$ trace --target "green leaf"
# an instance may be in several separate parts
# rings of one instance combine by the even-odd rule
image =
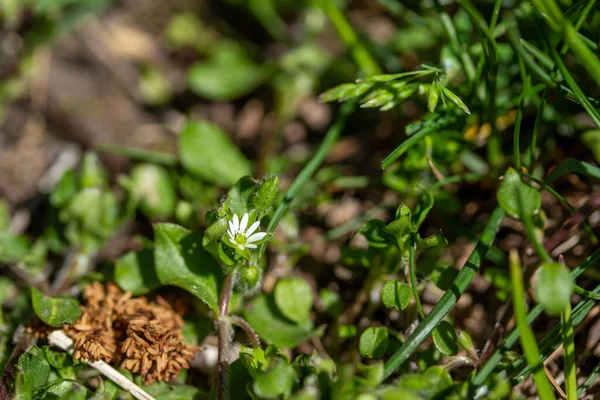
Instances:
[[[155,271],[154,264],[154,251],[150,247],[139,251],[131,251],[120,257],[115,264],[114,279],[121,289],[131,292],[135,296],[145,294],[158,287],[160,283]]]
[[[279,179],[277,175],[273,175],[263,180],[256,186],[253,194],[252,203],[255,208],[259,210],[264,212],[270,209],[273,205],[276,199],[279,188]]]
[[[439,97],[439,92],[438,85],[436,80],[434,80],[431,85],[427,94],[428,106],[429,111],[432,113],[434,112],[438,103]]]
[[[382,290],[382,302],[386,307],[391,308],[398,310],[403,310],[409,305],[413,295],[412,290],[409,286],[402,283],[397,280],[389,280],[384,286]]]
[[[33,308],[37,316],[45,323],[53,327],[59,327],[65,325],[71,325],[75,323],[81,314],[78,301],[74,298],[68,297],[56,297],[54,298],[46,296],[36,288],[32,286],[31,291]]]
[[[250,175],[250,163],[222,129],[216,125],[208,122],[202,121],[198,122],[189,122],[183,130],[179,138],[179,153],[183,167],[190,172],[210,182],[226,186],[233,186],[242,176]]]
[[[213,255],[217,255],[217,246],[218,242],[226,233],[228,229],[228,223],[227,218],[220,218],[215,222],[208,227],[205,231],[202,240],[202,246]]]
[[[464,112],[468,115],[472,114],[468,108],[460,98],[448,89],[445,87],[440,85],[442,89],[443,93],[443,95],[451,101]]]
[[[585,132],[581,135],[581,139],[584,144],[588,147],[593,154],[596,162],[600,164],[600,129],[593,129]]]
[[[414,230],[417,231],[421,226],[427,216],[433,207],[434,203],[434,199],[432,194],[428,190],[424,190],[422,196],[417,204],[413,218],[413,222]]]
[[[80,186],[83,188],[91,188],[95,187],[102,188],[108,184],[108,179],[107,174],[98,157],[95,153],[88,152],[85,155],[82,162],[80,174]]]
[[[402,377],[398,383],[398,387],[411,392],[423,399],[439,399],[446,398],[446,395],[452,390],[453,382],[451,377],[444,367],[438,366],[434,366],[427,369],[424,373],[418,374],[408,374]]]
[[[541,198],[539,192],[534,188],[523,182],[519,174],[514,169],[509,168],[505,174],[501,185],[497,193],[497,199],[500,206],[505,210],[507,214],[515,218],[520,218],[521,214],[521,210],[531,216],[535,215],[539,212],[541,205]]]
[[[537,302],[545,307],[545,311],[552,315],[557,315],[561,313],[570,302],[571,295],[573,291],[573,280],[567,267],[561,263],[543,263],[535,273],[534,288],[534,292]]]
[[[448,265],[436,265],[430,276],[435,285],[440,289],[445,291],[449,289],[456,278],[459,272],[459,270],[452,266]]]
[[[550,173],[545,180],[545,183],[549,185],[561,176],[568,173],[575,173],[587,176],[598,179],[600,179],[600,167],[594,165],[586,162],[569,158],[565,160]]]
[[[50,365],[46,359],[42,350],[34,345],[31,350],[21,355],[19,358],[17,366],[19,373],[15,383],[15,396],[25,396],[20,398],[28,399],[33,392],[45,385],[50,375]]]
[[[279,399],[282,395],[286,398],[290,395],[292,388],[296,381],[296,373],[293,367],[285,364],[282,360],[275,367],[265,373],[260,374],[255,381],[252,386],[254,393],[262,399]]]
[[[277,283],[274,290],[274,300],[280,312],[289,319],[297,323],[302,323],[308,320],[310,315],[310,311],[312,306],[312,290],[310,286],[304,279],[291,277],[280,279]]]
[[[0,231],[0,263],[12,264],[19,262],[22,258],[26,256],[30,249],[30,242],[25,236],[17,235],[7,231]]]
[[[433,330],[432,335],[433,341],[437,349],[443,354],[450,356],[457,354],[458,351],[457,336],[451,324],[444,320],[439,323],[439,325]]]
[[[188,385],[181,386],[177,386],[173,387],[169,393],[165,393],[160,395],[156,397],[156,400],[198,400],[206,398],[202,394],[201,390],[196,387]]]
[[[62,379],[58,381],[54,381],[47,387],[36,393],[36,399],[45,400],[54,400],[58,399],[65,400],[84,400],[92,397],[92,393],[83,385],[77,381]]]
[[[61,207],[67,204],[70,199],[76,194],[78,188],[78,184],[76,175],[73,169],[71,169],[64,172],[60,179],[52,191],[50,195],[50,201],[53,206],[57,207]]]
[[[369,82],[355,84],[353,83],[348,83],[342,84],[326,91],[319,96],[319,101],[324,102],[329,102],[334,101],[343,102],[347,100],[362,96],[365,93],[373,87],[373,83]]]
[[[240,219],[245,213],[249,212],[252,205],[252,195],[255,189],[255,184],[250,176],[244,176],[238,180],[232,188],[228,191],[227,199],[225,203],[231,212],[238,215]]]
[[[423,239],[418,234],[416,238],[417,249],[420,250],[431,248],[438,246],[446,246],[448,243],[442,232],[438,230],[438,232]]]
[[[381,107],[394,100],[394,93],[387,88],[379,88],[372,91],[361,100],[360,108],[372,108]]]
[[[313,324],[311,320],[307,320],[300,324],[293,323],[280,313],[272,296],[262,295],[254,298],[244,312],[245,319],[266,342],[275,345],[286,348],[292,348],[303,342],[310,337],[313,332]]]
[[[396,214],[396,220],[387,225],[383,230],[387,233],[393,236],[396,240],[400,250],[405,251],[407,247],[412,241],[412,235],[415,231],[412,225],[411,214],[411,210],[403,204],[398,210]]]
[[[388,346],[388,332],[386,327],[368,327],[361,335],[359,341],[359,352],[362,357],[375,359],[380,358],[385,354]]]
[[[217,262],[202,246],[202,236],[177,225],[168,223],[154,224],[155,240],[154,254],[156,273],[161,283],[165,285],[171,285],[180,287],[198,297],[214,310],[218,311],[218,294],[224,278],[223,272]]]
[[[366,238],[370,246],[377,248],[384,248],[390,245],[395,243],[394,237],[385,231],[385,224],[383,221],[376,219],[372,219],[365,223],[360,229],[357,233],[363,234]]]
[[[176,199],[175,187],[173,182],[166,169],[160,166],[151,164],[141,164],[134,167],[131,173],[131,185],[130,189],[132,197],[139,202],[140,209],[148,218],[167,218],[172,215],[175,208]]]
[[[242,46],[232,41],[223,40],[215,47],[217,51],[207,61],[195,63],[188,71],[188,82],[191,90],[195,93],[210,100],[229,101],[250,93],[263,83],[268,76],[269,71],[265,66],[257,65],[245,56]]]

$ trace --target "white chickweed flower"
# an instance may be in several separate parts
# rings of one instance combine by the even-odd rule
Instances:
[[[258,228],[261,222],[257,221],[255,222],[247,228],[249,216],[246,212],[240,220],[236,213],[233,215],[233,219],[229,221],[229,228],[227,232],[231,243],[237,246],[240,250],[244,250],[245,248],[252,249],[257,248],[257,245],[252,243],[262,240],[267,234],[263,232],[254,233]]]

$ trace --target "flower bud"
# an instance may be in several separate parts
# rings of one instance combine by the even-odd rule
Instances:
[[[257,290],[260,286],[262,279],[262,269],[258,266],[254,264],[250,264],[241,267],[238,273],[237,286],[243,294],[250,294]]]

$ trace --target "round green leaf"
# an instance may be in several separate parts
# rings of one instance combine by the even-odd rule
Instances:
[[[382,290],[382,302],[386,307],[391,308],[398,310],[404,310],[409,304],[411,300],[413,295],[412,291],[410,287],[396,280],[389,280],[384,286]]]
[[[385,353],[388,346],[388,330],[384,327],[368,327],[361,335],[359,341],[359,353],[366,358],[381,358]]]
[[[251,174],[250,163],[222,129],[216,125],[208,122],[189,122],[183,130],[179,138],[179,152],[182,165],[188,171],[210,182],[226,186],[234,185],[240,177]]]
[[[250,303],[244,314],[245,318],[258,334],[262,338],[268,343],[287,348],[293,348],[307,339],[313,332],[313,322],[309,319],[299,324],[294,323],[282,315],[274,301],[272,296],[262,295],[254,298]]]
[[[452,326],[449,322],[443,320],[439,324],[433,331],[432,334],[433,341],[437,349],[443,354],[450,356],[457,354],[458,351],[457,336]]]
[[[309,284],[304,280],[300,278],[283,278],[278,281],[274,290],[274,300],[280,312],[286,317],[294,322],[301,323],[309,319],[309,316],[312,305],[312,290]]]
[[[533,216],[539,212],[541,205],[541,198],[539,192],[534,188],[523,182],[518,172],[510,167],[505,174],[501,185],[497,193],[497,199],[500,206],[511,216],[515,218],[519,218],[523,215]]]
[[[568,304],[573,290],[573,281],[568,269],[564,264],[558,263],[543,263],[536,272],[534,284],[534,291],[537,302],[545,307],[546,312],[553,315],[560,314]]]
[[[59,327],[65,325],[70,325],[74,324],[81,314],[78,301],[74,298],[68,297],[56,297],[54,298],[46,296],[36,288],[32,287],[31,291],[33,308],[37,316],[46,324],[55,327]]]
[[[32,398],[31,395],[33,391],[40,388],[45,385],[50,375],[50,365],[46,359],[42,350],[34,345],[30,350],[19,357],[18,364],[19,377],[15,381],[15,397],[27,399]]]

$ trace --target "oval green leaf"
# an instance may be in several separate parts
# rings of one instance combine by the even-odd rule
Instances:
[[[500,206],[511,216],[515,218],[520,218],[522,214],[532,216],[539,212],[541,205],[541,198],[538,191],[521,180],[519,173],[510,167],[505,174],[501,185],[497,193],[497,199]]]
[[[74,324],[81,314],[78,301],[74,298],[68,297],[56,297],[54,298],[46,296],[36,288],[32,287],[31,292],[33,308],[37,316],[45,323],[53,327],[59,327],[65,325],[70,325]]]
[[[298,324],[292,322],[281,314],[272,296],[262,295],[253,299],[244,313],[245,318],[258,334],[262,338],[268,343],[287,348],[292,348],[303,342],[310,337],[313,332],[313,324],[310,319]]]
[[[216,125],[208,122],[200,122],[189,122],[183,130],[179,138],[179,152],[182,165],[188,171],[210,182],[225,186],[233,186],[240,177],[251,174],[250,163],[222,129]]]
[[[223,272],[217,262],[202,246],[202,236],[177,225],[168,223],[154,224],[155,240],[154,257],[157,277],[162,284],[177,286],[191,293],[199,298],[214,310],[218,311],[218,295],[223,279]]]
[[[455,355],[458,351],[457,336],[451,324],[443,319],[439,324],[432,332],[432,336],[434,344],[439,351],[443,354],[449,356]]]
[[[304,280],[300,278],[283,278],[278,281],[274,290],[274,300],[280,312],[286,317],[292,321],[299,323],[306,322],[309,318],[310,312],[312,305],[312,290],[309,284]]]
[[[544,306],[547,313],[554,315],[560,314],[569,303],[573,289],[573,280],[568,269],[564,264],[558,263],[545,263],[536,271],[534,285],[534,291],[537,302]]]
[[[135,296],[141,295],[149,292],[159,286],[160,282],[156,274],[154,266],[154,256],[153,249],[148,248],[140,251],[131,251],[120,257],[115,264],[114,278],[119,287],[125,291],[129,291]]]
[[[363,357],[375,359],[380,358],[385,354],[388,346],[388,330],[384,327],[368,327],[361,335],[359,341],[359,352]]]

